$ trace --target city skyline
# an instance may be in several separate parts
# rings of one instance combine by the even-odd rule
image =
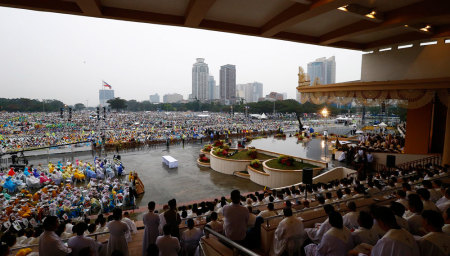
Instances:
[[[0,32],[8,35],[2,42],[0,65],[0,86],[3,90],[2,97],[9,98],[56,99],[70,105],[81,103],[92,106],[99,102],[98,89],[104,79],[115,89],[115,96],[129,100],[134,99],[140,101],[149,100],[149,95],[157,93],[161,95],[172,93],[180,93],[186,99],[192,88],[192,61],[199,57],[205,58],[209,66],[209,74],[215,77],[217,87],[220,82],[219,66],[229,63],[237,66],[236,84],[243,84],[256,81],[264,84],[264,94],[274,91],[288,93],[288,98],[294,98],[297,84],[297,68],[320,56],[335,56],[339,63],[336,72],[336,82],[360,80],[361,52],[289,42],[285,41],[194,29],[67,15],[0,7]]]

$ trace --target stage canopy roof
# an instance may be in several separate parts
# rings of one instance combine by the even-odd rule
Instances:
[[[444,0],[423,1],[417,0],[0,0],[0,6],[2,6],[113,19],[179,26],[219,31],[291,41],[319,45],[359,50],[366,50],[396,43],[400,43],[418,40],[437,38],[450,35],[450,1]]]

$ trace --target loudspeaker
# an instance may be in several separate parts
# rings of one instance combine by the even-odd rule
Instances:
[[[311,168],[304,168],[302,172],[303,173],[302,182],[304,184],[312,184],[313,173],[313,169]]]
[[[394,155],[387,155],[386,158],[386,166],[389,168],[394,168],[396,164],[395,165],[396,160],[396,156]]]

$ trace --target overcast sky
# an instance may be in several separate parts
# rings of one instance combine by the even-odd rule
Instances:
[[[297,82],[298,66],[303,66],[306,71],[306,64],[320,57],[336,56],[336,82],[360,80],[361,52],[268,39],[195,29],[111,20],[33,11],[0,7],[0,79],[1,97],[12,98],[22,97],[38,99],[58,99],[68,104],[83,103],[92,106],[98,104],[98,93],[103,79],[115,89],[115,96],[127,99],[148,100],[150,94],[157,93],[161,95],[168,93],[181,93],[186,99],[191,90],[191,70],[196,58],[202,57],[209,66],[210,73],[214,76],[218,85],[220,65],[235,64],[237,84],[259,81],[264,84],[264,95],[274,90],[281,93],[287,92],[289,98],[295,98],[295,89]]]

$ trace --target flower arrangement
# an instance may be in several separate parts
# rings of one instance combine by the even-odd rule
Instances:
[[[280,155],[277,159],[280,164],[288,166],[292,166],[295,160],[292,157],[284,155]]]
[[[255,159],[256,159],[257,155],[257,153],[256,149],[252,148],[249,148],[247,152],[247,154],[250,158]]]
[[[298,140],[303,140],[305,138],[301,135],[299,135],[297,136]]]
[[[260,160],[256,159],[254,160],[253,160],[250,162],[250,166],[254,168],[258,168],[262,165],[261,164]]]
[[[249,136],[246,136],[246,141],[249,142],[253,140],[253,137]]]
[[[286,138],[286,134],[282,133],[278,133],[273,137],[278,138]]]
[[[211,144],[207,144],[203,147],[203,151],[208,152],[210,152],[212,148],[212,145]]]
[[[221,148],[228,151],[230,147],[228,146],[230,145],[225,144],[221,146]]]
[[[199,157],[200,162],[209,163],[210,162],[210,158],[209,160],[205,155],[206,154],[200,154]]]
[[[215,147],[219,147],[223,145],[224,145],[225,140],[224,142],[224,140],[216,140],[215,142],[214,140],[213,146]]]
[[[224,149],[218,148],[214,151],[214,154],[218,156],[222,156],[227,157],[228,155],[228,149]]]

